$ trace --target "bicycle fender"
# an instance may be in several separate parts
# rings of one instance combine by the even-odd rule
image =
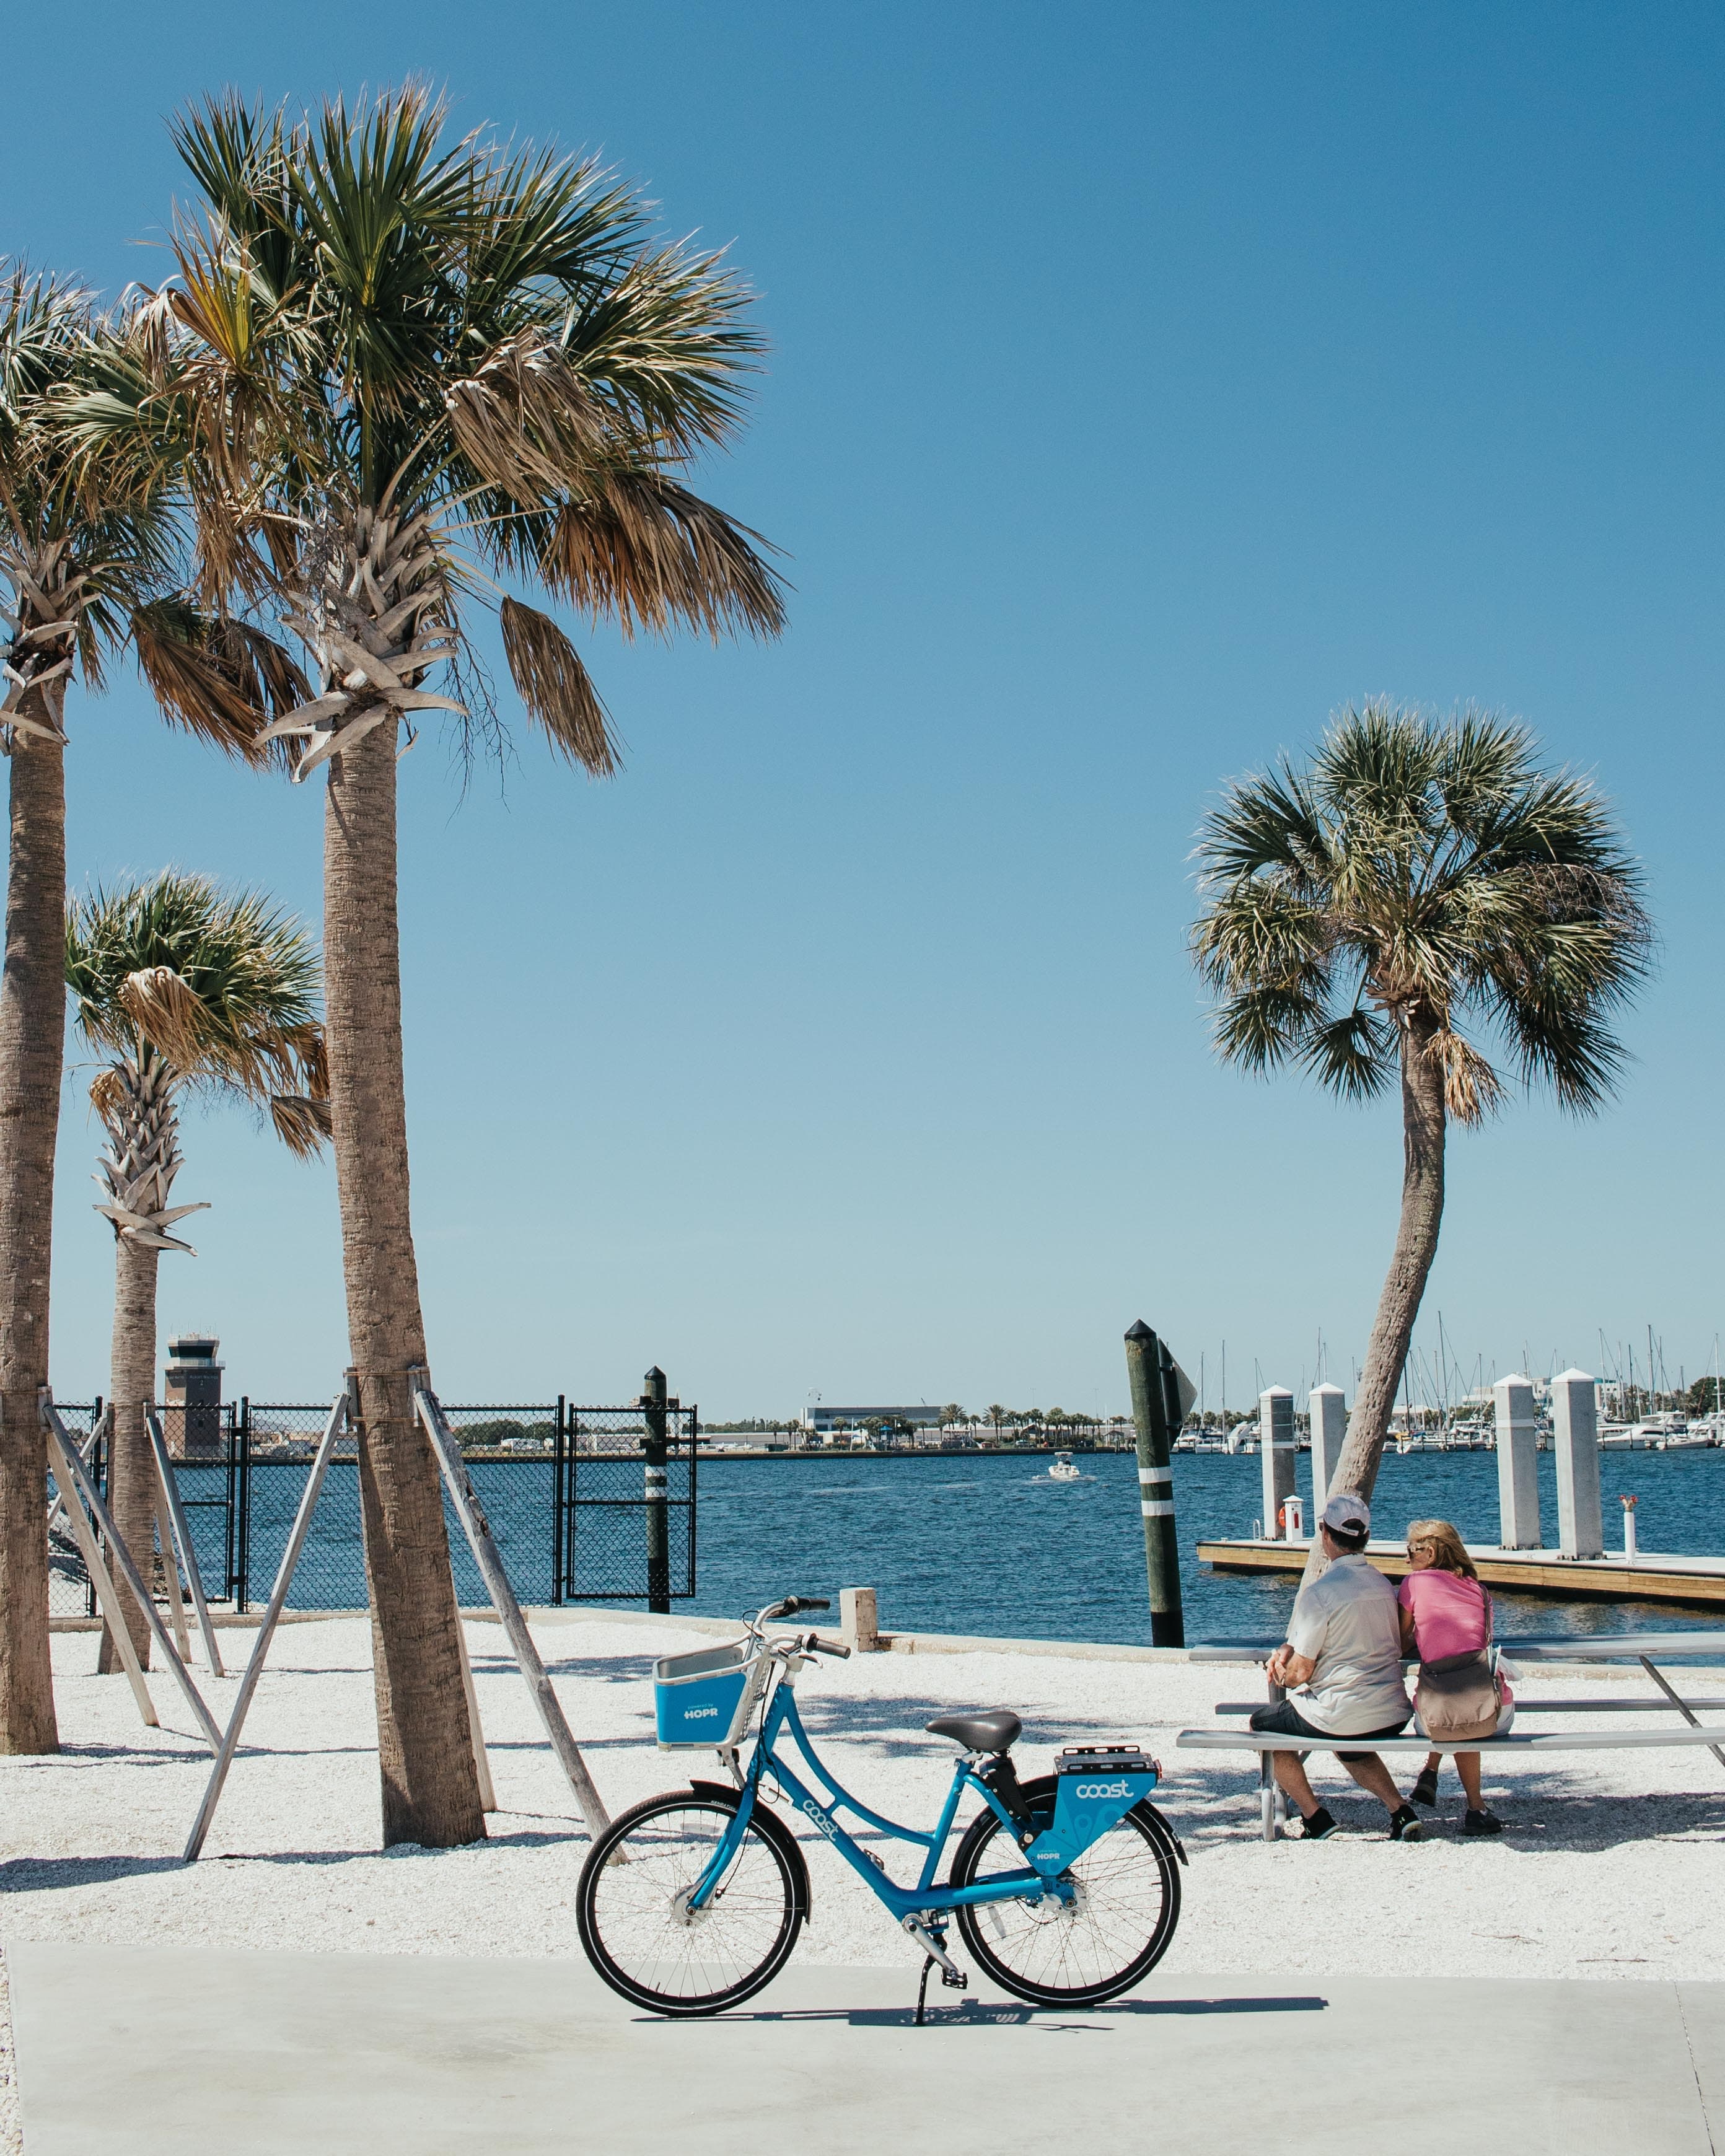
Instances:
[[[749,1820],[788,1858],[792,1875],[793,1900],[799,1899],[802,1915],[806,1922],[812,1916],[812,1887],[806,1861],[799,1842],[788,1827],[757,1799]],[[740,1808],[742,1794],[732,1784],[691,1778],[691,1788],[703,1798],[722,1804],[733,1811]]]
[[[1133,1809],[1155,1824],[1171,1845],[1181,1866],[1189,1867],[1189,1861],[1179,1836],[1158,1808],[1146,1799],[1142,1801]]]

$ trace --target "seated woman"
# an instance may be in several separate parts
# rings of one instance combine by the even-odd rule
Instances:
[[[1454,1525],[1440,1518],[1413,1522],[1408,1531],[1407,1550],[1413,1568],[1398,1591],[1403,1652],[1431,1663],[1490,1648],[1492,1626],[1491,1604]],[[1462,1831],[1468,1835],[1492,1835],[1502,1832],[1502,1822],[1484,1804],[1480,1753],[1459,1751],[1453,1755],[1467,1801]],[[1409,1794],[1411,1803],[1435,1807],[1441,1754],[1432,1753]],[[1514,1716],[1507,1682],[1500,1679],[1501,1709],[1495,1733],[1506,1733]],[[1429,1734],[1422,1722],[1415,1722],[1422,1734]]]

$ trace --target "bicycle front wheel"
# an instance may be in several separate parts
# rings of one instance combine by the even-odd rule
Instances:
[[[678,1792],[649,1799],[620,1816],[597,1840],[584,1865],[578,1892],[578,1924],[582,1944],[594,1969],[622,1996],[660,2014],[693,2016],[718,2013],[751,1997],[778,1974],[795,1945],[807,1907],[800,1851],[777,1821],[752,1817],[731,1863],[702,1908],[691,1909],[687,1897],[713,1860],[735,1817],[735,1806],[697,1794]]]
[[[1076,1890],[1069,1902],[1035,1894],[957,1908],[959,1932],[976,1963],[1005,1989],[1036,2005],[1065,2005],[1099,2002],[1120,1994],[1146,1975],[1164,1953],[1178,1922],[1180,1898],[1178,1857],[1171,1831],[1147,1802],[1136,1806],[1077,1858],[1062,1877]],[[951,1875],[954,1887],[985,1883],[993,1876],[1024,1869],[1024,1855],[991,1809],[975,1820],[956,1852]],[[1055,1789],[1052,1777],[1026,1784],[1022,1793],[1033,1815],[1045,1827],[1053,1816]]]

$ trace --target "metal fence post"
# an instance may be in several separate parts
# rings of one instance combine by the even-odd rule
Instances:
[[[552,1576],[553,1606],[561,1605],[564,1599],[564,1537],[566,1457],[566,1395],[557,1396],[554,1434],[554,1445]]]
[[[244,1614],[249,1609],[251,1523],[250,1509],[250,1449],[251,1420],[249,1396],[241,1396],[234,1458],[235,1496],[229,1511],[234,1532],[234,1559],[232,1588],[236,1614]]]
[[[649,1611],[659,1614],[670,1614],[667,1450],[667,1379],[656,1364],[644,1376],[645,1389],[640,1402],[644,1420],[644,1511]]]
[[[1157,1336],[1141,1319],[1125,1335],[1128,1373],[1137,1438],[1137,1462],[1153,1645],[1178,1647],[1185,1645],[1171,1466],[1172,1444],[1182,1415],[1173,1358]]]

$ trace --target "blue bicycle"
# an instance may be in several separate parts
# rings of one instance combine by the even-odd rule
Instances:
[[[781,1618],[830,1607],[825,1599],[790,1597],[747,1619],[744,1638],[727,1646],[661,1659],[655,1666],[656,1732],[664,1749],[716,1749],[731,1780],[704,1781],[649,1799],[618,1818],[591,1849],[578,1885],[578,1916],[582,1945],[595,1969],[624,1998],[665,2015],[714,2015],[747,2000],[784,1968],[809,1909],[809,1882],[801,1845],[769,1802],[784,1797],[842,1856],[924,1951],[923,1985],[935,1964],[947,1985],[963,1989],[968,1979],[947,1950],[953,1919],[972,1959],[1005,1989],[1034,2004],[1061,2006],[1107,2000],[1138,1982],[1163,1955],[1178,1922],[1183,1851],[1150,1799],[1161,1769],[1131,1745],[1068,1748],[1051,1775],[1019,1783],[1009,1753],[1022,1722],[1007,1710],[941,1717],[925,1726],[961,1748],[949,1792],[932,1832],[892,1822],[851,1796],[819,1759],[797,1710],[793,1681],[812,1655],[849,1656],[810,1633],[768,1637],[766,1627]],[[839,1811],[926,1852],[916,1883],[901,1886],[838,1820]],[[967,1790],[983,1801],[958,1840],[947,1881],[936,1877]],[[826,1794],[819,1798],[778,1748],[787,1738]],[[758,1733],[745,1764],[740,1754],[757,1715]]]

